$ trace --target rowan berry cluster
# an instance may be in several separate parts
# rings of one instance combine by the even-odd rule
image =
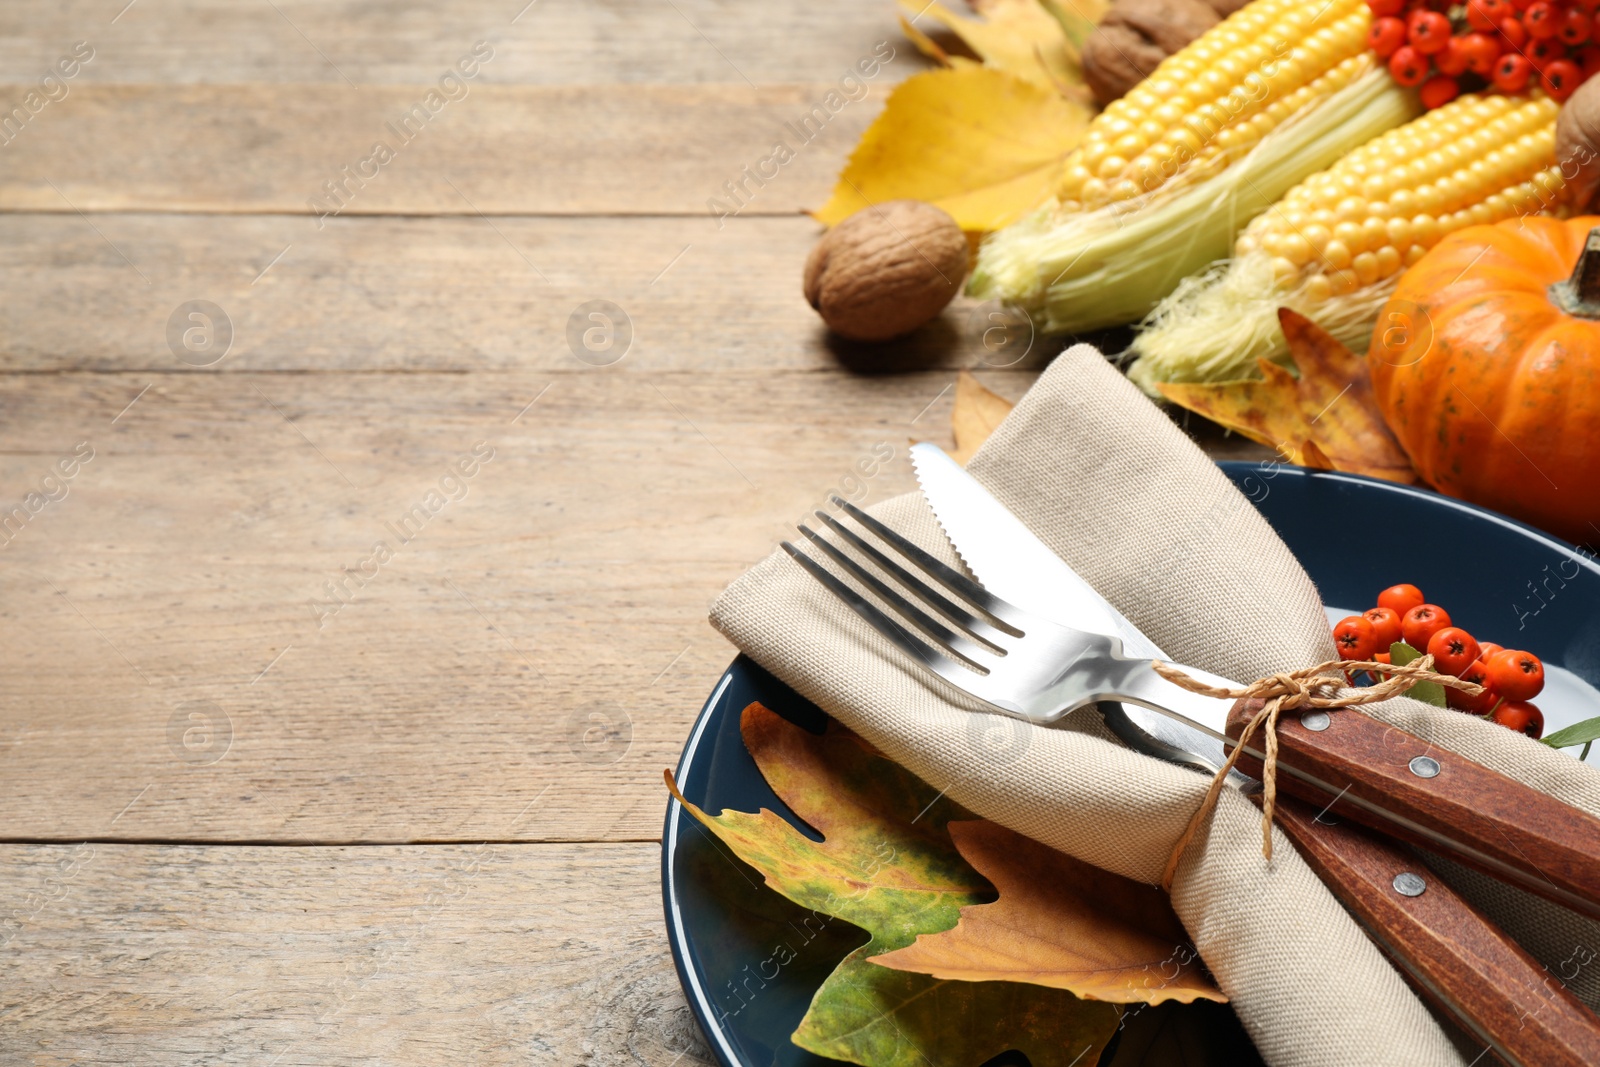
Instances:
[[[1513,94],[1536,85],[1559,102],[1566,99],[1585,80],[1600,69],[1600,43],[1592,43],[1598,0],[1471,0],[1463,6],[1444,0],[1367,0],[1374,15],[1368,46],[1387,63],[1395,80],[1404,87],[1418,86],[1423,104],[1431,109],[1453,100],[1461,91],[1491,87]]]
[[[1401,583],[1379,593],[1377,605],[1358,615],[1346,617],[1334,627],[1333,634],[1341,659],[1391,662],[1392,649],[1398,642],[1434,657],[1434,669],[1483,686],[1483,692],[1473,697],[1447,687],[1445,696],[1450,707],[1487,718],[1537,739],[1543,733],[1543,713],[1529,701],[1544,688],[1544,669],[1541,660],[1530,652],[1507,649],[1492,642],[1480,642],[1464,629],[1454,626],[1444,608],[1427,602],[1417,586]]]

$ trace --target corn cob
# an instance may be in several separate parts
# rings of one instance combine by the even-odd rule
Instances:
[[[1554,155],[1554,125],[1560,106],[1543,93],[1520,96],[1463,96],[1375,139],[1289,191],[1278,204],[1252,221],[1236,243],[1234,260],[1182,283],[1156,310],[1133,345],[1138,358],[1129,375],[1148,390],[1158,381],[1219,381],[1253,376],[1259,358],[1287,361],[1287,348],[1276,318],[1279,305],[1302,312],[1356,351],[1364,351],[1378,314],[1403,271],[1454,230],[1522,215],[1562,212],[1564,183]]]
[[[1158,66],[1148,79],[1097,117],[1066,166],[1053,204],[990,237],[982,247],[970,290],[978,297],[1000,297],[1040,313],[1046,330],[1078,331],[1140,319],[1185,276],[1228,253],[1242,226],[1296,183],[1369,139],[1410,119],[1421,109],[1413,94],[1398,87],[1365,46],[1372,15],[1364,0],[1254,0]]]

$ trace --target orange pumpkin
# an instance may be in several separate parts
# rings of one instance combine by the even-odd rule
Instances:
[[[1439,491],[1504,512],[1576,542],[1600,539],[1600,230],[1586,254],[1585,247],[1600,216],[1566,220],[1531,217],[1463,229],[1446,238],[1407,271],[1380,316],[1368,353],[1375,398],[1384,416],[1421,477]]]

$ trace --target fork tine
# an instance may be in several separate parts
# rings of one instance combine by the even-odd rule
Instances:
[[[950,621],[964,628],[979,640],[1001,652],[1006,649],[995,640],[997,628],[1008,636],[1018,637],[1022,635],[1020,631],[1002,621],[999,626],[966,610],[942,596],[925,582],[915,577],[873,545],[825,512],[818,510],[813,513],[831,530],[869,558],[898,581],[908,590]]]
[[[959,687],[964,683],[958,680],[960,675],[972,676],[965,664],[937,652],[926,643],[917,639],[863,596],[843,582],[789,542],[780,543],[785,552],[826,588],[864,619],[876,630],[903,652]]]
[[[1025,633],[1008,620],[1022,616],[1021,610],[991,593],[983,587],[947,565],[854,505],[835,495],[830,500],[862,525],[888,543],[932,578],[942,584],[951,592],[973,604],[991,616],[997,626],[1013,636],[1021,637]]]
[[[943,625],[918,608],[835,546],[802,524],[798,529],[809,541],[825,553],[859,582],[869,588],[892,609],[931,640],[984,673],[990,668],[983,660],[993,660],[995,653]]]

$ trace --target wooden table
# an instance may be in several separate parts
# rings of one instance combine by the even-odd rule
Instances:
[[[836,345],[799,296],[800,265],[819,228],[807,218],[893,83],[921,68],[888,0],[773,5],[725,0],[9,0],[0,10],[0,115],[0,532],[0,843],[3,896],[0,1062],[38,1064],[682,1064],[711,1061],[677,987],[663,932],[657,863],[667,767],[732,650],[703,621],[709,601],[884,443],[896,457],[859,492],[875,500],[908,488],[910,439],[946,441],[953,371],[982,357],[959,302],[940,323],[879,354]],[[807,143],[790,129],[881,41],[895,57]],[[997,390],[1018,396],[1052,346],[1041,344],[1024,364],[984,375]],[[782,139],[796,157],[761,186],[745,176]],[[589,301],[606,301],[614,328],[587,317]],[[877,356],[898,374],[860,374]]]

